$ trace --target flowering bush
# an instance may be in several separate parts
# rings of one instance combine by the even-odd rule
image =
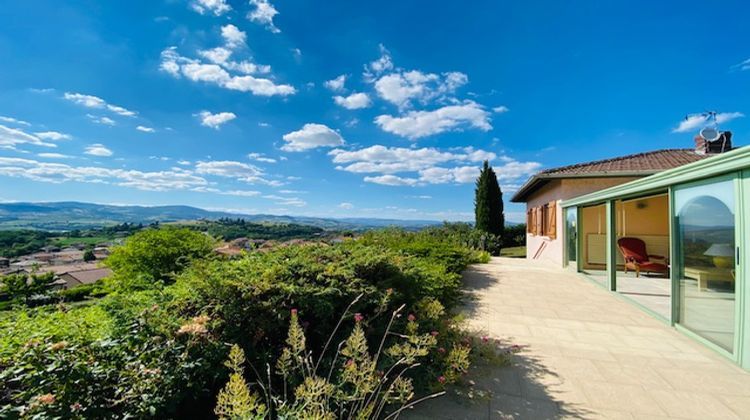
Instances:
[[[295,407],[298,401],[323,413],[339,410],[362,413],[367,406],[382,412],[412,399],[414,390],[439,390],[466,370],[457,344],[461,340],[448,313],[459,299],[460,270],[479,259],[480,253],[432,235],[385,231],[333,246],[322,244],[290,246],[228,260],[200,257],[210,244],[203,239],[197,246],[188,243],[190,235],[134,236],[128,241],[129,251],[119,256],[113,292],[98,300],[0,312],[0,418],[151,417],[198,417],[211,415],[228,371],[236,375],[222,402],[237,398],[245,402],[233,406],[224,404],[223,415],[235,417],[232,410],[261,412],[255,403],[265,405],[271,415]],[[273,366],[272,379],[266,389],[251,383],[256,401],[241,391],[240,360],[246,358],[249,366]],[[185,260],[169,249],[154,255],[165,258],[164,265],[147,252],[149,244],[170,248],[172,240],[176,249],[200,250]],[[241,358],[235,350],[229,366],[222,363],[227,357],[226,342],[235,343],[245,351]],[[352,334],[342,334],[340,313],[356,319]],[[409,314],[390,322],[391,308],[403,306]],[[398,372],[408,367],[409,378],[384,368],[396,364]],[[376,398],[385,408],[363,403]],[[286,383],[285,404],[277,398]],[[298,307],[298,315],[278,309]],[[368,343],[379,343],[372,353]],[[290,325],[290,334],[278,333]],[[316,358],[311,371],[312,350]]]
[[[274,388],[270,372],[265,386],[263,378],[258,378],[258,385],[254,392],[242,377],[243,352],[238,345],[232,346],[227,364],[232,370],[229,380],[218,396],[215,412],[220,418],[265,418],[269,416],[282,418],[326,419],[347,418],[366,419],[393,418],[405,409],[427,399],[443,395],[445,391],[438,391],[416,400],[413,380],[407,375],[419,365],[419,361],[436,349],[436,334],[420,333],[414,316],[409,317],[403,333],[396,333],[390,330],[402,310],[402,306],[393,312],[375,353],[371,354],[366,337],[363,316],[359,313],[354,314],[354,326],[349,336],[338,344],[335,355],[329,359],[324,358],[336,331],[332,333],[326,345],[314,360],[312,352],[307,348],[305,335],[299,321],[297,310],[292,310],[285,346],[275,365],[275,372],[283,386]],[[436,380],[443,386],[450,378],[440,375]],[[455,374],[456,370],[452,367],[447,371]],[[387,341],[389,346],[384,350]]]

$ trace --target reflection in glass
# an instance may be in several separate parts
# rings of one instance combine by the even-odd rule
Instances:
[[[567,260],[569,264],[574,266],[576,261],[577,247],[577,208],[568,208],[566,211],[566,227],[567,249]]]
[[[679,278],[679,323],[732,353],[734,346],[735,316],[735,213],[734,181],[730,180],[679,189],[675,193],[675,203],[676,219],[681,259],[680,264],[681,270]]]

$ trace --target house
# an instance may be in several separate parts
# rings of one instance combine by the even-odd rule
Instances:
[[[112,271],[107,268],[95,268],[93,269],[88,269],[69,271],[59,275],[59,279],[65,282],[65,289],[87,284],[92,284],[104,278],[112,276]]]
[[[527,258],[546,260],[559,265],[563,265],[563,232],[564,226],[560,204],[561,201],[622,184],[703,159],[709,155],[692,149],[667,149],[578,164],[544,170],[534,175],[512,196],[511,201],[517,203],[526,203],[527,247]],[[600,218],[598,213],[590,216]]]
[[[750,259],[750,146],[732,149],[729,133],[723,133],[714,142],[697,137],[694,161],[658,171],[604,188],[592,188],[587,192],[572,194],[564,189],[565,177],[560,185],[527,187],[517,194],[518,200],[527,202],[532,226],[529,230],[531,258],[556,262],[560,266],[577,272],[597,285],[618,295],[742,367],[750,370],[750,266],[744,262]],[[554,222],[539,220],[538,212],[544,217],[546,211],[534,209],[548,200],[547,212],[555,212]],[[577,171],[590,164],[575,165]],[[552,249],[555,255],[543,256]]]

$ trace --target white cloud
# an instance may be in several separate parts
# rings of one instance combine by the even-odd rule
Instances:
[[[122,116],[132,117],[136,116],[136,112],[127,109],[123,107],[107,103],[104,99],[95,96],[78,93],[65,92],[63,97],[65,99],[88,108],[105,109]]]
[[[336,104],[350,110],[360,109],[369,107],[371,103],[369,96],[365,93],[354,93],[350,95],[345,97],[341,96],[335,96],[334,100]]]
[[[282,32],[274,25],[273,18],[279,13],[268,0],[249,0],[250,5],[256,8],[247,14],[247,18],[253,22],[263,25],[270,31],[274,33],[278,33]]]
[[[340,134],[325,125],[312,123],[308,123],[300,130],[288,133],[283,136],[283,140],[287,143],[280,149],[290,152],[299,152],[321,147],[334,147],[343,145],[345,142]]]
[[[440,99],[452,94],[460,87],[468,83],[468,78],[465,74],[458,72],[450,72],[439,75],[432,73],[425,73],[415,70],[410,71],[402,71],[388,74],[381,77],[375,82],[375,90],[381,98],[394,104],[401,108],[409,107],[414,99],[424,104],[436,99]]]
[[[259,168],[253,165],[235,161],[198,161],[195,166],[197,174],[205,174],[235,179],[244,182],[252,184],[261,184],[273,186],[278,186],[283,184],[279,181],[269,180],[264,177],[264,172]]]
[[[463,167],[445,168],[436,167],[425,169],[419,172],[420,177],[420,181],[430,184],[461,183],[473,183],[477,178],[480,172],[480,168],[477,166],[461,166]]]
[[[340,92],[344,91],[347,75],[343,74],[333,79],[329,80],[324,83],[325,87],[335,92]]]
[[[747,59],[739,63],[732,66],[731,67],[732,70],[736,70],[745,71],[750,70],[750,58]]]
[[[0,116],[0,121],[8,123],[26,126],[30,126],[31,124],[25,121],[10,117],[6,116]]]
[[[492,129],[488,112],[480,105],[475,102],[466,100],[460,105],[450,105],[431,111],[411,111],[401,116],[381,115],[375,118],[375,123],[383,130],[412,140],[449,131],[456,131],[471,127],[486,131]]]
[[[708,116],[704,115],[692,115],[680,122],[678,126],[671,131],[674,133],[679,133],[692,131],[703,127],[709,123]],[[716,122],[719,124],[727,122],[737,118],[741,118],[745,116],[742,112],[730,112],[728,113],[718,113],[716,116]]]
[[[236,118],[236,114],[229,112],[222,112],[214,114],[208,111],[202,111],[197,114],[201,120],[201,125],[212,128],[218,130],[220,126]]]
[[[73,156],[57,153],[38,153],[37,156],[42,158],[55,159],[66,159],[73,158]]]
[[[277,161],[276,159],[270,158],[260,153],[250,153],[247,155],[249,159],[260,162],[267,163],[276,163]]]
[[[244,46],[246,41],[246,33],[242,31],[236,26],[231,24],[226,25],[221,27],[221,34],[224,39],[227,46],[231,48],[236,48]]]
[[[179,160],[178,159],[177,164],[185,166],[193,164],[190,162],[192,161],[184,160]]]
[[[50,147],[57,147],[54,143],[43,142],[42,139],[36,135],[29,134],[20,129],[12,128],[2,125],[0,125],[0,148],[5,148],[14,149],[16,145],[23,144],[29,144],[37,146]]]
[[[333,156],[333,162],[337,164],[336,169],[354,173],[378,174],[374,176],[367,176],[363,179],[367,182],[393,186],[417,186],[431,184],[460,183],[473,183],[479,172],[479,162],[499,160],[494,169],[501,181],[506,183],[522,179],[538,171],[542,164],[535,162],[520,162],[506,156],[497,157],[495,153],[469,147],[446,150],[441,150],[434,148],[424,148],[416,149],[410,148],[386,147],[381,145],[350,151],[339,149],[332,150],[329,155]],[[411,172],[412,176],[397,175]],[[467,162],[473,162],[477,165],[466,165]]]
[[[198,53],[199,55],[213,63],[218,64],[224,64],[228,61],[232,54],[232,51],[226,48],[222,47],[217,47],[212,49],[206,50],[199,50]]]
[[[346,151],[339,149],[332,150],[329,155],[333,156],[333,162],[339,165],[337,169],[355,173],[379,173],[389,174],[403,172],[414,172],[432,167],[436,165],[451,162],[480,162],[484,160],[493,161],[496,157],[495,153],[469,147],[455,151],[444,151],[434,148],[426,148],[414,149],[410,148],[388,147],[380,145],[376,145],[353,151]]]
[[[351,203],[347,202],[343,202],[338,205],[339,209],[340,208],[348,210],[354,208],[354,205]]]
[[[93,144],[85,147],[85,154],[100,157],[109,157],[113,155],[113,152],[102,144]]]
[[[389,51],[380,43],[379,48],[381,54],[380,58],[365,65],[364,75],[365,81],[374,81],[376,77],[385,72],[390,70],[394,67],[392,59]]]
[[[155,132],[155,129],[151,127],[141,126],[143,125],[138,125],[135,129],[142,132],[151,133]]]
[[[66,134],[54,131],[47,131],[45,132],[36,132],[35,135],[40,138],[46,140],[51,140],[55,141],[62,140],[69,140],[73,137],[68,134]]]
[[[228,5],[226,0],[192,0],[190,7],[195,11],[201,14],[213,13],[215,16],[219,16],[233,9]]]
[[[232,190],[228,191],[224,191],[220,192],[220,194],[225,195],[237,196],[246,197],[251,197],[258,196],[261,194],[259,191],[237,190]]]
[[[41,182],[60,183],[72,181],[77,182],[112,184],[144,190],[159,191],[192,189],[209,184],[206,180],[187,171],[171,171],[147,172],[99,167],[78,167],[60,163],[49,163],[26,159],[0,157],[0,175],[14,177],[25,178]]]
[[[99,124],[112,126],[116,125],[116,122],[110,118],[105,116],[101,117],[98,117],[94,115],[89,114],[85,115],[93,122]]]
[[[498,113],[505,113],[509,111],[509,109],[507,106],[503,105],[499,106],[492,108],[493,112]]]
[[[182,56],[178,54],[175,47],[170,47],[161,52],[160,69],[176,78],[184,77],[192,81],[213,84],[227,89],[248,92],[258,96],[290,95],[297,92],[293,86],[285,84],[276,84],[270,79],[250,76],[254,73],[267,73],[271,70],[270,66],[257,64],[244,60],[240,62],[228,61],[232,51],[222,47],[199,51],[200,55],[212,62],[212,64],[204,63],[199,60]],[[243,75],[230,74],[229,70]]]
[[[380,176],[368,176],[363,179],[367,182],[390,186],[414,186],[418,184],[418,180],[411,178],[405,178],[393,175],[384,175]]]
[[[302,207],[306,206],[307,204],[305,201],[297,197],[286,197],[274,195],[266,195],[262,197],[264,198],[275,201],[277,204],[285,206]]]

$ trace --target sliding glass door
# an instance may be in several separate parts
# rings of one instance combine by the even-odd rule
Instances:
[[[678,324],[734,355],[737,340],[736,295],[738,278],[737,243],[737,182],[735,176],[718,178],[678,187],[674,191],[674,211],[678,254],[675,266],[678,284]]]
[[[578,237],[577,232],[577,208],[573,207],[574,208],[567,208],[565,212],[565,243],[567,256],[566,257],[566,265],[569,266],[576,267],[577,263],[577,251],[578,247],[577,240]]]

